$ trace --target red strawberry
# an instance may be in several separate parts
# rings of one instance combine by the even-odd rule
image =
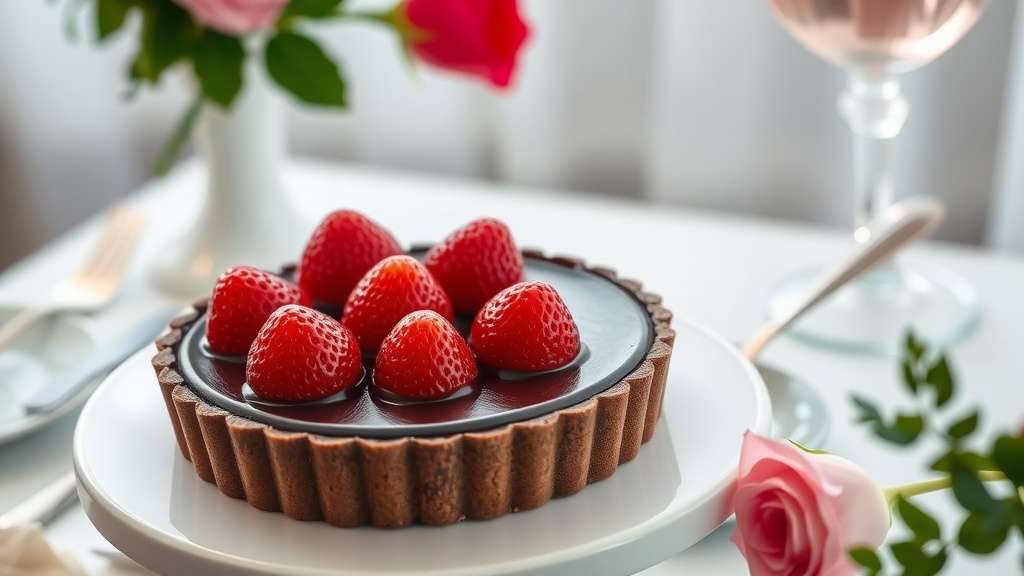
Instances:
[[[375,264],[386,257],[401,253],[401,248],[390,233],[372,220],[357,212],[350,210],[338,210],[328,215],[315,230],[303,251],[298,270],[298,283],[305,296],[313,301],[328,304],[343,305],[360,278]]]
[[[423,310],[409,313],[397,324],[384,341],[376,359],[373,385],[402,397],[422,400],[441,399],[477,379],[478,371],[472,353],[466,343],[449,321],[433,311]]]
[[[455,308],[459,313],[474,314],[492,297],[501,290],[521,280],[523,275],[523,260],[507,226],[500,221],[492,218],[485,218],[473,221],[451,234],[440,243],[429,250],[426,256],[425,265],[438,280],[451,298]]]
[[[347,301],[342,318],[342,323],[352,330],[357,337],[363,351],[369,354],[375,353],[383,340],[399,320],[411,312],[418,310],[433,310],[450,321],[453,316],[452,307],[447,295],[426,268],[412,257],[403,255],[388,257],[377,264],[361,279]]]
[[[552,286],[544,282],[532,281],[516,284],[500,292],[483,307],[472,324],[470,342],[472,348],[481,362],[496,368],[520,371],[539,371],[555,369],[569,363],[579,354],[581,346],[579,332],[567,306]]]
[[[247,382],[254,392],[262,398],[273,401],[296,402],[317,400],[349,388],[358,382],[362,374],[361,354],[355,337],[349,330],[332,318],[315,310],[297,305],[287,305],[274,312],[260,330],[250,349],[246,369]]]
[[[252,267],[242,266],[230,268],[219,277],[212,292],[206,337],[212,350],[218,354],[231,355],[244,355],[264,323],[274,310],[283,305],[297,303],[301,294],[293,283],[267,272]]]

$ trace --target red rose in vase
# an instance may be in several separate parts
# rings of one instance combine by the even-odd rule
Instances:
[[[498,88],[509,87],[515,71],[519,52],[529,34],[529,29],[520,15],[517,0],[408,0],[405,6],[405,17],[414,30],[407,31],[406,40],[415,57],[438,67],[482,77]]]

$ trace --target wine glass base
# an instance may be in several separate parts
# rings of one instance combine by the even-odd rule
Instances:
[[[870,354],[897,355],[908,330],[913,330],[918,337],[936,347],[945,347],[955,344],[970,334],[979,317],[979,306],[974,290],[964,279],[944,269],[920,264],[904,265],[900,264],[873,271],[842,288],[810,311],[786,330],[787,334],[802,341],[835,350]],[[786,280],[776,291],[769,304],[769,317],[774,320],[780,319],[817,286],[820,276],[820,269],[802,271]]]

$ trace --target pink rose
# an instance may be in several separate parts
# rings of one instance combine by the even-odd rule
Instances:
[[[274,24],[289,0],[173,0],[190,12],[196,20],[204,25],[230,35],[241,35],[268,28]]]
[[[734,500],[737,526],[732,539],[746,559],[752,576],[779,575],[793,576],[812,575],[836,576],[857,574],[857,570],[848,558],[848,549],[858,546],[876,548],[883,542],[891,524],[888,504],[881,488],[861,469],[845,459],[832,455],[807,453],[788,443],[771,440],[748,431],[744,436]]]
[[[479,76],[489,81],[496,87],[503,88],[509,85],[516,67],[517,56],[530,31],[520,16],[517,0],[408,0],[405,6],[405,16],[415,29],[407,38],[411,50],[420,59],[439,67]]]

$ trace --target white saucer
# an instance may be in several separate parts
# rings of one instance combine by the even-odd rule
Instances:
[[[827,406],[819,391],[800,378],[766,364],[758,363],[757,368],[765,383],[773,407],[773,437],[794,440],[805,446],[816,448],[823,447],[830,430],[831,417]]]
[[[73,410],[81,406],[92,390],[84,389],[78,396],[52,412],[29,415],[24,412],[24,405],[37,392],[48,385],[56,375],[74,366],[75,361],[88,356],[95,346],[92,336],[71,316],[57,315],[45,319],[31,326],[7,347],[0,352],[0,445],[12,441],[48,425]],[[3,307],[0,311],[0,325],[16,313],[17,309]]]
[[[159,573],[232,575],[237,574],[446,574],[628,574],[644,569],[684,550],[719,526],[730,514],[726,498],[735,475],[742,433],[748,428],[767,435],[772,424],[770,403],[761,378],[727,341],[691,324],[680,323],[660,428],[634,461],[621,466],[613,477],[590,486],[577,495],[553,501],[538,509],[484,522],[468,522],[446,527],[414,527],[391,531],[370,528],[340,529],[318,522],[298,522],[275,513],[262,512],[219,493],[215,487],[200,480],[178,451],[150,364],[151,350],[140,351],[110,376],[84,408],[75,434],[74,455],[80,494],[87,515],[108,540],[140,564]]]

